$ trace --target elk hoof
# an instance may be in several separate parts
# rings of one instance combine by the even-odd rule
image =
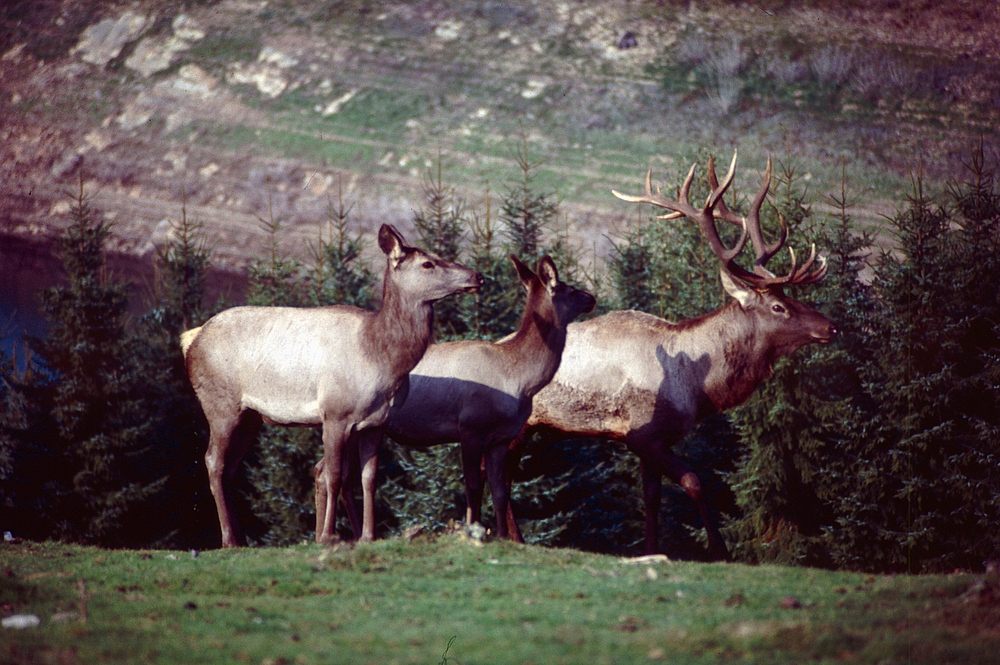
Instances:
[[[701,488],[700,482],[697,476],[692,472],[687,472],[680,478],[680,484],[683,488],[693,500],[697,500],[700,498]]]

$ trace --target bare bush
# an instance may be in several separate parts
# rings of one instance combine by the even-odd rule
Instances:
[[[728,114],[739,103],[743,88],[743,83],[738,78],[723,76],[716,76],[708,90],[708,98],[719,111],[723,115]]]
[[[867,97],[880,96],[887,80],[883,77],[882,64],[877,58],[869,58],[857,66],[851,81],[853,89],[861,95]]]
[[[716,46],[710,53],[708,57],[708,64],[717,75],[723,78],[732,78],[738,76],[744,71],[750,60],[750,52],[739,41],[733,40],[722,45]]]
[[[917,83],[917,76],[915,71],[904,62],[897,58],[883,54],[870,56],[858,66],[852,79],[852,85],[857,92],[863,96],[884,98],[894,94],[904,94],[910,91]]]
[[[916,73],[907,63],[895,58],[888,58],[885,67],[885,74],[890,86],[898,90],[905,91],[914,87],[917,81],[917,77]]]
[[[814,75],[820,82],[838,85],[846,81],[855,66],[855,56],[853,52],[838,46],[828,45],[816,52],[810,60],[810,67]]]

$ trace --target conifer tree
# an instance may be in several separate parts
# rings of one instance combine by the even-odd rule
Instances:
[[[53,535],[63,539],[112,545],[128,544],[136,538],[136,532],[127,527],[140,508],[161,492],[165,483],[157,452],[149,445],[151,430],[148,418],[150,386],[135,359],[142,341],[127,331],[128,286],[107,276],[104,248],[110,231],[104,220],[98,220],[86,197],[81,176],[79,193],[74,197],[71,223],[60,242],[68,284],[51,288],[43,293],[43,310],[51,325],[45,337],[32,342],[35,352],[49,375],[50,413],[58,436],[44,444],[53,464],[37,482],[44,485],[45,497],[43,516],[51,526]]]
[[[850,347],[858,327],[843,304],[864,300],[864,285],[857,279],[872,241],[868,233],[856,231],[850,217],[846,178],[842,179],[841,195],[830,198],[840,214],[828,224],[817,223],[812,217],[806,189],[800,186],[794,162],[778,162],[773,212],[782,215],[790,227],[789,236],[798,242],[815,241],[828,259],[828,276],[807,294],[838,326],[838,339],[827,347],[808,346],[777,362],[772,377],[759,386],[746,405],[733,410],[732,417],[744,447],[737,469],[730,477],[741,515],[730,521],[727,531],[736,557],[749,562],[824,565],[829,561],[820,534],[829,516],[825,501],[828,489],[816,477],[834,437],[828,425],[818,414],[834,412],[845,407],[852,396],[849,388],[858,384]],[[775,256],[776,271],[780,271],[782,258]]]
[[[918,173],[905,208],[889,222],[897,238],[897,253],[882,252],[875,264],[872,288],[878,301],[861,332],[870,357],[858,370],[866,400],[844,416],[848,438],[837,458],[848,462],[834,467],[837,486],[831,500],[834,519],[825,536],[834,564],[876,571],[944,571],[958,568],[982,569],[984,561],[1000,554],[1000,538],[993,527],[1000,516],[1000,473],[995,462],[1000,451],[1000,389],[996,380],[1000,338],[1000,202],[980,144],[969,161],[966,181],[951,186],[943,203],[928,195]]]
[[[443,163],[439,153],[435,170],[427,172],[423,185],[424,204],[416,211],[413,221],[424,249],[449,261],[458,261],[469,222],[465,202],[457,193],[453,187],[445,184],[442,177]],[[463,297],[453,296],[438,301],[433,305],[437,340],[442,341],[462,338],[469,330],[464,315]]]
[[[189,381],[179,339],[181,333],[202,324],[207,317],[203,304],[210,254],[205,242],[202,223],[188,217],[185,197],[179,219],[171,222],[169,241],[157,254],[157,301],[151,310],[139,319],[138,331],[145,343],[145,352],[136,357],[145,376],[153,378],[150,394],[151,411],[147,416],[152,425],[152,444],[161,454],[168,479],[154,520],[166,527],[168,534],[159,545],[207,547],[211,545],[217,528],[214,503],[210,493],[203,455],[208,433],[200,405]]]

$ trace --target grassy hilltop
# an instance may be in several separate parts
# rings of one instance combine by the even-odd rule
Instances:
[[[381,542],[352,549],[324,549],[319,546],[202,552],[116,551],[52,544],[0,544],[0,599],[5,613],[36,614],[40,627],[0,632],[0,663],[412,663],[495,664],[510,663],[806,663],[995,663],[999,641],[996,633],[998,581],[994,575],[880,576],[781,567],[636,561],[566,550],[476,542],[460,534]]]

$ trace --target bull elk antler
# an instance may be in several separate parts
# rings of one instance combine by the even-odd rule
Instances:
[[[612,189],[614,196],[626,201],[646,203],[671,211],[660,219],[687,217],[697,222],[711,249],[722,262],[724,268],[733,276],[760,290],[787,285],[813,283],[823,278],[827,270],[825,257],[818,257],[821,265],[812,270],[817,257],[814,243],[807,262],[798,267],[794,250],[789,246],[790,268],[787,274],[778,276],[767,269],[765,264],[784,246],[789,230],[783,216],[779,215],[781,229],[779,237],[772,245],[764,240],[759,214],[770,187],[772,164],[769,156],[764,177],[747,217],[743,217],[731,211],[724,202],[723,196],[733,181],[737,157],[735,151],[729,170],[720,185],[715,170],[714,158],[710,157],[708,165],[708,179],[711,190],[702,209],[695,208],[689,201],[690,189],[697,164],[692,166],[678,192],[678,200],[670,200],[662,195],[658,187],[654,193],[651,183],[651,170],[647,171],[644,196],[626,195]],[[716,218],[742,227],[741,237],[732,248],[727,248],[720,237],[715,222]],[[746,270],[735,261],[749,237],[756,254],[753,272]]]

